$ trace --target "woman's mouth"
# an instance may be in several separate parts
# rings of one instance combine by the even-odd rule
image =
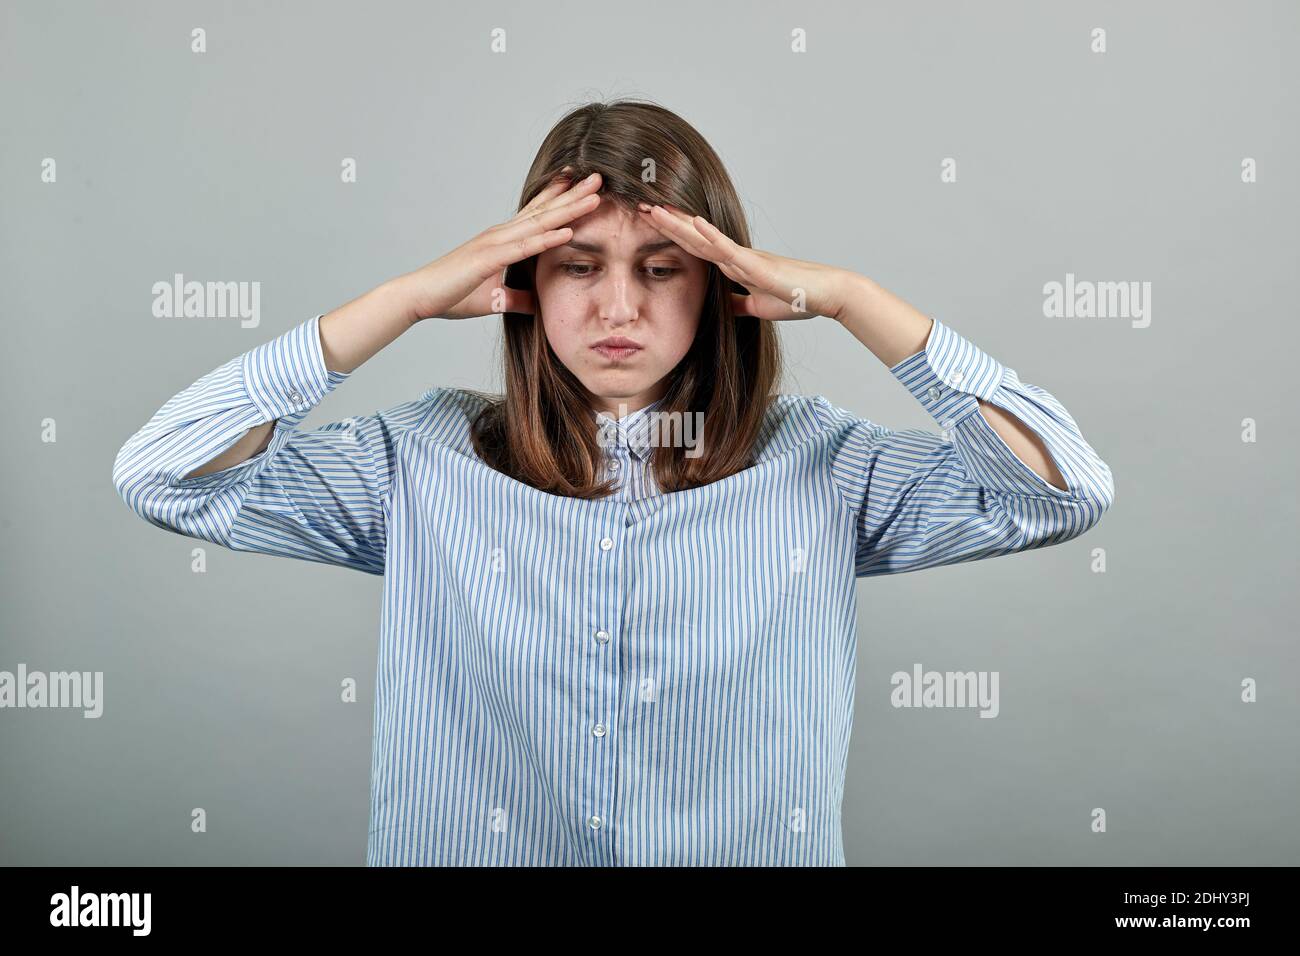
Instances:
[[[640,352],[642,347],[633,340],[619,336],[606,338],[592,345],[592,349],[608,359],[615,361],[625,359]]]

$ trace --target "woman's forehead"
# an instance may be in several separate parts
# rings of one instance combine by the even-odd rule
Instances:
[[[634,256],[670,251],[688,254],[670,238],[635,213],[611,203],[574,220],[569,224],[573,231],[570,241],[547,251],[555,254],[577,251],[612,257]]]

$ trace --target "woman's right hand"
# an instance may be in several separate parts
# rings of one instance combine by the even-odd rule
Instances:
[[[408,297],[413,322],[429,318],[459,319],[508,312],[536,314],[535,296],[531,291],[506,288],[501,284],[504,268],[568,241],[573,234],[567,223],[598,208],[601,179],[599,173],[572,185],[564,173],[555,179],[511,219],[491,227],[440,258],[396,280]]]

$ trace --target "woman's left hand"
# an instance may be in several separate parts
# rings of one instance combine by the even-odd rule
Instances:
[[[715,264],[723,274],[747,288],[750,295],[732,294],[734,313],[769,320],[809,319],[820,314],[836,320],[844,307],[844,294],[854,273],[817,263],[789,258],[743,246],[735,242],[702,217],[689,215],[673,206],[648,206],[643,203],[638,205],[642,216],[664,235],[673,240],[688,253]]]

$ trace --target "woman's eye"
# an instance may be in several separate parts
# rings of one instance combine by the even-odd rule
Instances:
[[[584,278],[592,275],[591,271],[574,271],[578,270],[591,270],[594,266],[584,263],[565,263],[560,266],[568,276],[579,278]],[[681,270],[670,266],[649,266],[645,268],[654,280],[663,281],[670,279]]]

